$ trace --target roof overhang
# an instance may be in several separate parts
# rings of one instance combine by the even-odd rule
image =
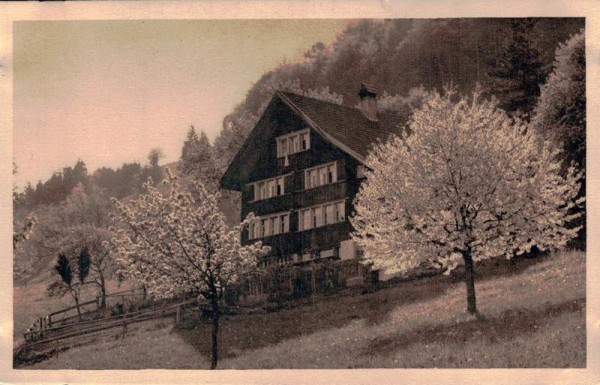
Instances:
[[[326,140],[332,144],[339,148],[351,156],[361,163],[365,163],[366,159],[361,155],[355,151],[350,148],[346,145],[335,138],[320,127],[307,115],[300,109],[281,92],[277,91],[276,95],[277,94],[281,99],[286,104],[307,124],[318,133]]]
[[[225,189],[238,191],[242,190],[243,186],[246,182],[244,175],[248,175],[252,170],[259,159],[259,151],[256,151],[256,143],[270,138],[271,133],[266,130],[261,130],[265,120],[271,114],[279,101],[283,103],[294,113],[312,129],[316,131],[321,137],[346,153],[362,164],[366,164],[366,160],[364,156],[353,150],[324,130],[312,119],[289,99],[283,92],[276,91],[269,104],[252,130],[220,180],[220,186]]]

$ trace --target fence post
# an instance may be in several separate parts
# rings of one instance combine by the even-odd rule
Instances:
[[[52,316],[50,313],[48,316],[48,327],[51,328],[52,326]]]
[[[312,262],[311,263],[311,283],[312,295],[316,295],[316,276],[315,265],[314,261]]]
[[[59,341],[57,338],[56,343],[56,348],[55,346],[56,355],[58,358],[59,352]]]
[[[178,305],[180,306],[177,306],[176,311],[175,324],[178,325],[180,323],[181,319],[181,309],[182,305]]]

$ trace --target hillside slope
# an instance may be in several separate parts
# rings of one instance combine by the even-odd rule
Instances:
[[[475,367],[586,367],[585,282],[585,257],[583,253],[572,251],[538,261],[519,261],[515,267],[504,265],[497,268],[479,270],[483,273],[476,285],[479,307],[484,318],[475,319],[466,315],[464,284],[456,278],[442,276],[402,283],[367,294],[351,293],[319,298],[294,307],[266,313],[224,318],[222,324],[220,338],[221,360],[218,366],[223,369],[313,368],[446,367],[460,368]],[[188,329],[175,329],[163,323],[122,340],[104,342],[73,349],[30,368],[59,369],[97,369],[186,368],[207,369],[209,364],[210,325],[200,324]]]

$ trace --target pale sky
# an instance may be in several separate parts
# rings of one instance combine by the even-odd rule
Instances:
[[[21,187],[29,180],[32,184],[50,177],[53,172],[67,166],[73,166],[78,159],[84,160],[90,172],[102,166],[117,168],[124,162],[146,162],[146,156],[153,147],[161,147],[166,154],[163,164],[177,160],[187,131],[191,125],[206,132],[212,142],[221,128],[223,119],[244,97],[249,88],[267,71],[285,61],[294,62],[303,60],[303,55],[316,41],[330,44],[348,23],[342,20],[130,20],[126,21],[36,21],[14,22],[14,125],[13,129],[14,159],[19,169],[14,182]]]

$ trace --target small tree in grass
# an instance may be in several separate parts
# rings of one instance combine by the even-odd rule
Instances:
[[[495,257],[510,257],[527,252],[535,245],[542,250],[563,248],[579,229],[568,226],[579,214],[570,214],[572,208],[582,202],[574,202],[578,191],[580,175],[572,166],[564,177],[560,172],[559,150],[553,149],[549,143],[540,141],[524,124],[512,120],[492,102],[480,100],[477,91],[470,100],[463,98],[454,103],[456,96],[451,89],[444,94],[432,93],[421,108],[414,113],[409,124],[409,133],[376,146],[366,160],[370,169],[355,202],[355,214],[350,220],[355,229],[352,238],[364,247],[365,259],[376,267],[391,271],[406,271],[428,261],[435,265],[451,268],[456,258],[464,261],[468,313],[477,313],[474,280],[474,262]]]
[[[90,184],[87,188],[79,183],[63,203],[38,209],[38,218],[29,240],[23,243],[24,249],[15,255],[28,254],[35,258],[43,259],[48,255],[64,254],[72,261],[74,270],[77,266],[77,257],[84,249],[89,265],[86,276],[86,283],[96,286],[100,299],[100,308],[105,309],[106,304],[107,282],[111,277],[116,267],[110,255],[110,246],[106,241],[110,240],[113,235],[109,229],[111,222],[108,217],[112,203],[103,195],[103,191]]]
[[[61,297],[67,294],[71,295],[75,303],[79,321],[83,321],[79,303],[80,299],[81,289],[86,282],[85,281],[88,276],[90,268],[90,256],[87,248],[83,248],[80,252],[75,260],[62,253],[58,256],[56,264],[54,268],[60,279],[50,284],[47,289],[47,294],[51,297]]]
[[[224,216],[218,209],[219,196],[210,192],[200,183],[195,183],[187,190],[182,188],[171,173],[167,171],[170,192],[162,194],[149,183],[145,184],[147,193],[126,204],[114,200],[117,218],[124,227],[117,232],[121,235],[112,239],[117,259],[122,267],[123,274],[145,284],[150,294],[156,297],[168,298],[183,293],[196,293],[211,303],[212,329],[211,369],[215,369],[218,361],[218,336],[220,311],[220,301],[227,287],[237,282],[243,274],[254,269],[259,258],[270,250],[259,242],[245,246],[240,245],[240,232],[253,218],[248,218],[233,230],[227,227]]]

